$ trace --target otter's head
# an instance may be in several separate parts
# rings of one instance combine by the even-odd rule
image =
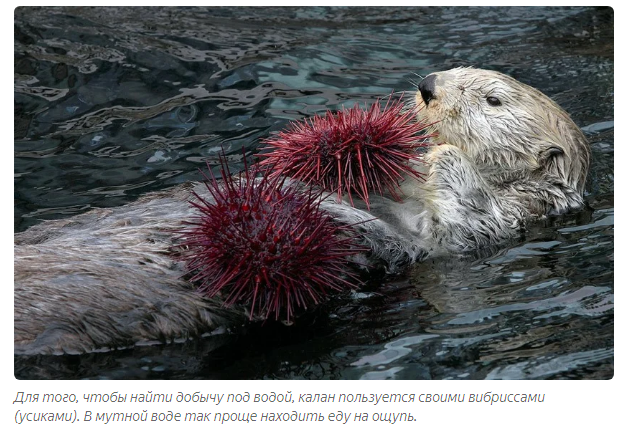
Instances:
[[[506,75],[492,71],[468,68],[458,68],[430,74],[419,83],[416,98],[417,105],[424,104],[418,115],[421,120],[433,124],[430,131],[436,133],[435,142],[456,145],[479,165],[487,169],[502,170],[529,177],[558,179],[582,195],[589,164],[589,149],[584,135],[565,112],[554,102],[541,92]]]

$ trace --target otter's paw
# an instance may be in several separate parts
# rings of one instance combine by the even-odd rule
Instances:
[[[474,164],[461,149],[452,145],[444,144],[433,148],[425,155],[425,160],[430,166],[427,182],[436,188],[441,188],[452,189],[459,193],[469,189],[484,188],[486,185],[477,168]]]
[[[455,146],[448,144],[441,144],[431,148],[424,157],[424,161],[429,164],[433,165],[445,160],[450,157],[458,159],[462,158],[464,154],[460,149]]]

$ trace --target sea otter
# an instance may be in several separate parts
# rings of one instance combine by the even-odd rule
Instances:
[[[582,208],[584,187],[590,160],[590,150],[584,135],[565,111],[543,93],[508,76],[497,72],[470,68],[458,68],[428,75],[419,84],[414,100],[418,118],[430,125],[433,146],[424,158],[428,167],[427,180],[423,183],[408,180],[402,184],[402,190],[407,197],[402,204],[383,197],[373,197],[370,207],[377,219],[363,224],[366,239],[376,254],[392,265],[444,253],[459,252],[501,242],[518,235],[525,223],[534,218],[564,213]],[[324,207],[347,223],[369,219],[368,214],[331,203]]]
[[[355,201],[355,206],[326,197],[320,205],[338,221],[359,227],[373,257],[384,260],[391,270],[400,264],[451,252],[460,252],[502,242],[518,235],[524,224],[534,218],[576,210],[583,204],[583,190],[590,158],[587,140],[567,114],[544,94],[505,75],[496,72],[469,68],[459,68],[429,75],[419,83],[415,96],[416,115],[431,126],[433,145],[426,155],[427,180],[408,180],[401,185],[406,199],[401,203],[385,197],[372,197],[369,210]],[[184,279],[185,265],[170,255],[175,240],[172,232],[193,215],[193,209],[187,202],[197,193],[210,200],[204,185],[187,184],[149,194],[133,203],[113,209],[98,209],[64,220],[45,222],[15,235],[14,292],[14,353],[19,354],[79,353],[128,346],[147,341],[167,341],[195,337],[238,324],[246,318],[243,308],[224,308],[219,299],[205,299]]]

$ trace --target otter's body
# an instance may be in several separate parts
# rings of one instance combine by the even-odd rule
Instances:
[[[83,353],[106,347],[124,347],[148,340],[163,341],[193,337],[233,324],[244,317],[243,312],[223,309],[219,301],[200,297],[182,277],[185,272],[182,263],[171,258],[172,236],[170,229],[180,226],[180,220],[194,216],[190,204],[192,185],[188,184],[160,192],[152,193],[128,205],[113,209],[96,209],[69,219],[45,222],[15,235],[14,294],[15,354],[55,353]],[[196,186],[199,191],[206,187]]]
[[[507,76],[494,72],[475,69],[455,69],[430,75],[421,82],[416,97],[417,116],[430,126],[434,144],[425,157],[428,173],[426,181],[407,181],[401,186],[406,197],[402,204],[383,197],[371,197],[370,211],[338,202],[331,195],[324,199],[321,206],[341,222],[358,225],[374,257],[385,260],[390,267],[445,253],[460,252],[502,242],[518,235],[525,222],[538,217],[575,210],[583,204],[582,195],[589,162],[589,149],[582,133],[563,110],[542,93]],[[233,325],[245,318],[245,310],[237,308],[224,309],[218,300],[201,298],[183,278],[185,268],[171,256],[173,231],[194,214],[189,203],[193,190],[210,200],[205,186],[188,184],[148,195],[129,205],[113,209],[99,209],[66,220],[45,222],[15,236],[15,354],[88,352],[101,348],[129,346],[144,341],[165,341],[196,336]]]

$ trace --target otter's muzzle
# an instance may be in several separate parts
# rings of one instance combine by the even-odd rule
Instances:
[[[432,73],[425,78],[418,84],[418,88],[425,103],[428,105],[431,100],[435,98],[434,94],[435,90],[435,82],[437,75]]]

